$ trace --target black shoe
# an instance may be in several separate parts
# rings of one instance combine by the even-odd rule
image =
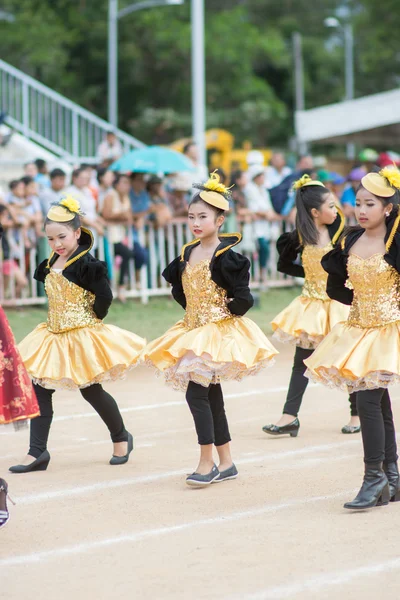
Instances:
[[[361,488],[355,499],[351,502],[345,503],[343,508],[359,510],[370,508],[380,505],[385,505],[389,503],[390,499],[390,494],[388,478],[382,469],[382,463],[370,464],[366,463],[363,483]]]
[[[277,436],[281,435],[290,434],[291,437],[297,437],[300,427],[300,423],[298,418],[296,417],[292,422],[287,425],[283,426],[279,426],[272,424],[268,424],[262,428],[264,432],[273,435]]]
[[[393,502],[400,501],[400,478],[397,461],[390,463],[383,463],[383,469],[389,481],[390,499]]]
[[[110,465],[121,465],[127,463],[129,459],[129,456],[132,451],[134,447],[134,444],[133,437],[128,431],[128,451],[126,455],[122,456],[117,456],[113,455],[109,462]]]
[[[343,426],[341,430],[342,433],[345,434],[353,434],[358,433],[361,431],[361,427],[360,425],[356,426],[348,425]]]
[[[13,473],[26,473],[36,471],[45,471],[47,468],[51,458],[49,453],[46,449],[36,460],[31,463],[27,465],[18,465],[10,467],[9,471]]]
[[[4,527],[9,520],[10,517],[7,505],[7,498],[9,498],[11,502],[15,505],[15,503],[9,495],[8,492],[8,485],[5,480],[0,478],[0,528]]]
[[[202,487],[207,486],[214,482],[219,477],[220,473],[215,464],[211,471],[205,475],[202,475],[196,472],[193,473],[186,478],[187,485],[194,487]]]

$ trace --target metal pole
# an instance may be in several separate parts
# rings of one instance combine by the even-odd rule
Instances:
[[[118,47],[118,0],[109,0],[108,27],[108,111],[108,120],[112,125],[113,127],[117,128],[118,124]]]
[[[292,37],[294,64],[295,101],[295,111],[303,111],[305,107],[304,76],[302,46],[302,35],[298,32],[293,32]],[[297,140],[297,148],[299,153],[304,155],[307,151],[307,143]]]
[[[193,138],[198,147],[200,164],[207,164],[206,154],[205,133],[206,121],[205,98],[205,53],[204,30],[204,0],[192,0],[191,7],[192,48],[192,118]]]
[[[345,93],[347,101],[354,99],[354,57],[353,50],[354,46],[353,29],[351,22],[344,25],[345,56]],[[356,153],[355,148],[355,144],[351,142],[347,144],[347,159],[354,160]]]

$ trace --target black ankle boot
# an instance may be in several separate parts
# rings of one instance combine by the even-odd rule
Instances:
[[[392,502],[400,501],[400,477],[397,462],[393,462],[389,463],[383,463],[383,469],[388,479],[389,483],[390,494],[390,498]]]
[[[359,492],[353,501],[344,504],[344,508],[360,510],[374,507],[378,504],[385,505],[389,503],[390,497],[389,483],[386,475],[382,468],[382,463],[365,463],[365,471],[363,483]]]

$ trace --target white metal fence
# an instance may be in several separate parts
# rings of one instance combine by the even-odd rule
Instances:
[[[183,222],[175,222],[162,229],[149,225],[138,233],[141,245],[148,250],[149,258],[148,265],[141,268],[139,272],[135,272],[133,261],[131,261],[128,288],[126,292],[126,297],[139,298],[146,304],[151,296],[170,295],[170,287],[161,275],[166,266],[179,254],[183,245],[192,239],[187,224]],[[43,247],[47,244],[42,240],[41,251],[37,248],[25,249],[22,236],[18,236],[18,231],[10,229],[5,234],[10,241],[11,251],[10,259],[5,262],[1,256],[0,265],[0,301],[3,306],[40,305],[47,301],[42,287],[33,278],[33,274],[41,257],[42,261],[49,253],[49,249]],[[96,251],[98,258],[108,263],[113,290],[116,291],[118,286],[118,262],[113,253],[113,246],[106,237],[99,238]],[[284,277],[276,271],[277,256],[275,242],[271,240],[270,246],[269,275],[268,286],[273,287],[293,285],[293,279]],[[259,287],[259,277],[260,273],[257,252],[248,254],[239,244],[237,250],[248,256],[252,263],[251,274],[251,287],[255,289]],[[23,289],[21,293],[17,294],[15,271],[17,267],[28,280],[28,286]]]
[[[72,163],[79,162],[96,162],[96,154],[98,146],[111,126],[108,122],[102,119],[56,92],[0,59],[0,108],[7,113],[7,124],[56,155]],[[117,128],[115,132],[125,151],[144,146],[141,141]]]

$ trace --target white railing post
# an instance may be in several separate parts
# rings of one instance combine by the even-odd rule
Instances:
[[[78,119],[78,115],[76,111],[72,111],[71,113],[72,123],[72,152],[74,161],[78,160],[79,154],[79,134]]]
[[[22,120],[23,134],[27,137],[29,136],[30,126],[30,121],[29,98],[29,89],[27,81],[22,81]]]

